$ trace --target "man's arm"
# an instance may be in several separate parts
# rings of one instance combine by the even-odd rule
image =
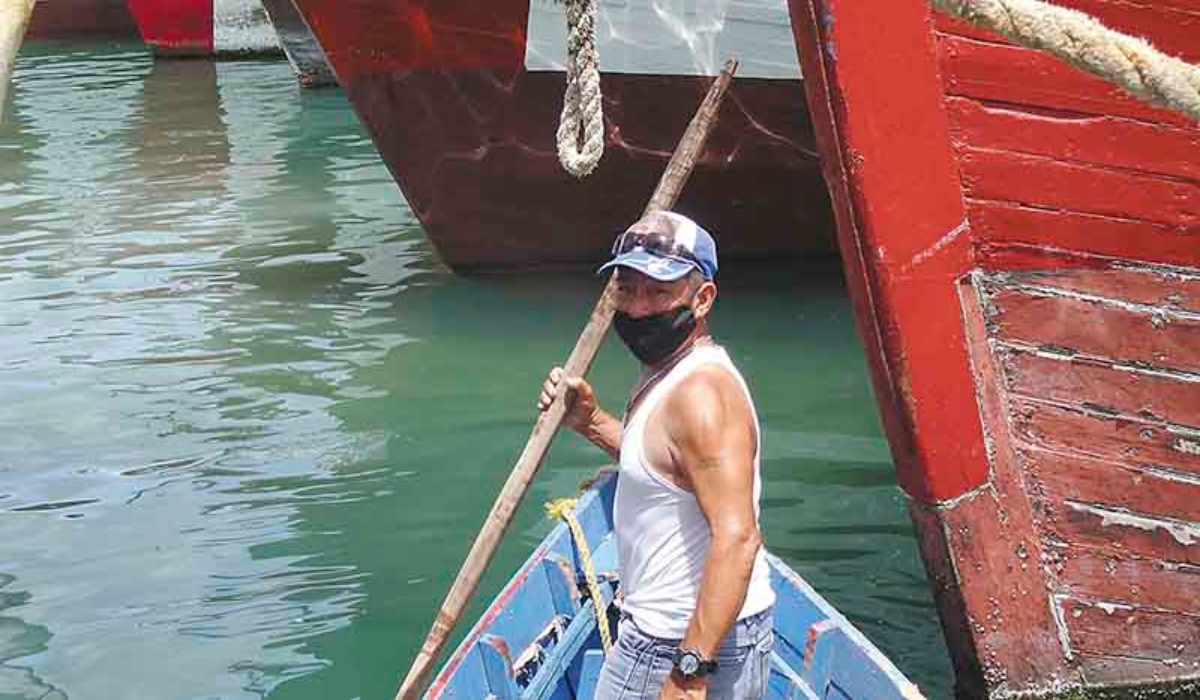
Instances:
[[[762,543],[755,513],[753,493],[755,455],[757,438],[749,404],[739,383],[727,372],[716,368],[699,370],[672,393],[664,415],[672,455],[686,487],[690,488],[711,528],[711,546],[705,564],[696,608],[682,643],[681,648],[695,647],[707,658],[712,659],[743,606],[757,553]]]
[[[596,412],[580,434],[594,444],[599,447],[615,460],[619,459],[620,445],[622,430],[622,423],[612,415],[598,408]]]
[[[622,424],[618,419],[600,408],[592,387],[586,380],[578,377],[567,377],[561,367],[554,367],[545,382],[538,403],[538,411],[547,411],[564,382],[568,393],[566,399],[567,409],[564,419],[568,426],[610,455],[614,459],[619,459]]]

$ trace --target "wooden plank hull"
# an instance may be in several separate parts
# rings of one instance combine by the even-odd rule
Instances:
[[[1200,130],[1193,121],[1141,103],[1058,61],[931,12],[923,1],[890,3],[887,19],[850,0],[792,0],[809,104],[837,214],[841,249],[902,486],[907,493],[954,662],[961,697],[1049,695],[1075,687],[1174,688],[1172,697],[1196,695],[1200,673],[1200,509],[1200,312]],[[1196,63],[1200,2],[1185,0],[1138,6],[1112,0],[1071,0],[1063,2]]]
[[[138,32],[125,0],[40,0],[35,6],[26,36],[26,40],[63,39],[130,38],[138,37]]]
[[[569,698],[590,700],[603,657],[592,604],[587,594],[579,552],[568,529],[561,524],[552,531],[490,605],[432,683],[425,698]],[[845,700],[917,700],[921,693],[864,637],[781,560],[769,556],[777,599],[775,611],[775,640],[767,698],[841,698]],[[615,478],[608,478],[580,499],[577,515],[589,545],[608,613],[615,623],[615,608],[610,604],[618,583],[611,517]]]
[[[530,50],[530,0],[499,0],[482,4],[471,0],[299,0],[295,3],[319,40],[350,99],[442,260],[456,269],[523,267],[595,261],[604,255],[615,233],[639,213],[711,80],[686,57],[666,73],[654,67],[670,51],[638,53],[621,47],[601,56],[602,68],[617,65],[625,53],[641,56],[624,72],[605,72],[602,79],[607,136],[606,154],[595,174],[578,181],[560,168],[554,148],[564,85],[563,71],[530,67],[540,54]],[[831,219],[798,78],[744,77],[733,84],[715,132],[677,208],[702,220],[721,237],[722,256],[774,258],[830,254],[833,248]],[[794,64],[795,56],[789,41],[783,56]],[[629,7],[650,6],[646,0],[635,0]]]

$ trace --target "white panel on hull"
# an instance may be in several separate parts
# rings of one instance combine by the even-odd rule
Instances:
[[[259,53],[278,52],[280,47],[277,35],[260,0],[213,0],[213,44],[215,53]]]
[[[800,71],[786,0],[598,0],[597,41],[601,73],[689,75],[716,75],[728,57],[735,56],[739,59],[738,77],[799,79]],[[562,71],[566,56],[566,24],[564,7],[555,0],[531,0],[525,66],[529,71]]]

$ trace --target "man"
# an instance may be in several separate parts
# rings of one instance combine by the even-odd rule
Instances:
[[[623,598],[619,638],[605,661],[595,697],[599,700],[638,698],[742,700],[764,697],[768,675],[774,598],[757,522],[760,491],[758,422],[747,386],[723,349],[711,340],[707,320],[716,299],[717,254],[713,238],[693,221],[673,212],[646,215],[618,238],[613,248],[614,258],[599,271],[617,270],[615,329],[643,366],[626,408],[623,423],[600,408],[590,384],[554,368],[543,388],[538,407],[545,411],[562,385],[568,389],[566,424],[620,461],[614,515]]]

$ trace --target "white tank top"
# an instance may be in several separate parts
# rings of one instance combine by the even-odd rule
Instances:
[[[644,454],[644,433],[647,419],[664,397],[699,365],[720,364],[738,380],[750,405],[756,433],[761,434],[748,387],[723,348],[713,345],[699,345],[678,362],[645,396],[626,419],[621,442],[618,479],[614,507],[614,525],[624,599],[623,609],[643,633],[666,639],[682,639],[694,613],[712,532],[693,494],[681,488],[650,467]],[[745,601],[738,615],[739,620],[768,609],[775,601],[763,548],[757,553]],[[758,516],[761,485],[759,463],[760,439],[755,451],[753,492],[756,520]]]

